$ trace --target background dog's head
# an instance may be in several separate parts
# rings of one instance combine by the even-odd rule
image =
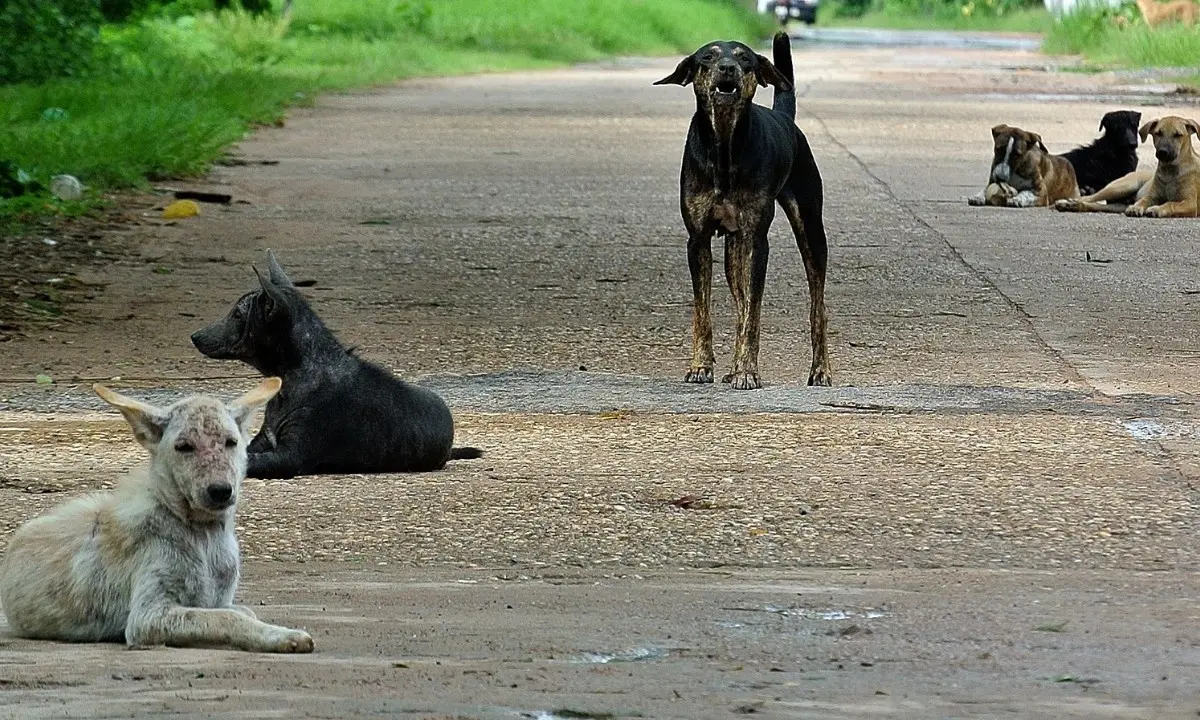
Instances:
[[[282,384],[279,377],[265,378],[257,387],[228,405],[209,396],[190,396],[164,409],[124,396],[101,385],[93,386],[99,396],[122,413],[139,443],[149,451],[158,497],[190,519],[219,521],[236,505],[247,468],[247,448],[253,423],[259,409],[275,396]]]
[[[994,139],[994,153],[991,172],[991,180],[1000,183],[1012,183],[1015,175],[1027,180],[1031,179],[1043,155],[1048,154],[1039,134],[1002,124],[993,127],[991,131]]]
[[[261,289],[251,291],[240,297],[225,317],[193,333],[191,339],[194,346],[207,357],[220,360],[231,359],[243,361],[265,373],[274,372],[286,358],[283,354],[294,353],[290,342],[293,328],[300,319],[307,320],[312,314],[306,302],[279,264],[272,252],[267,250],[268,271],[265,275],[255,268]]]
[[[1139,135],[1144,143],[1149,136],[1153,136],[1156,157],[1160,163],[1173,164],[1192,153],[1190,135],[1195,134],[1200,135],[1200,125],[1197,121],[1176,116],[1166,116],[1160,119],[1154,119],[1149,121],[1139,129]]]
[[[1108,112],[1101,119],[1099,129],[1103,131],[1102,139],[1106,144],[1119,149],[1136,149],[1138,145],[1138,127],[1141,120],[1141,115],[1139,111],[1122,110]]]
[[[729,41],[716,41],[703,46],[680,62],[674,72],[653,84],[676,84],[684,86],[692,83],[699,104],[706,108],[726,110],[741,110],[753,99],[757,86],[773,85],[778,90],[790,90],[792,86],[767,58],[754,52],[751,48],[739,42]]]

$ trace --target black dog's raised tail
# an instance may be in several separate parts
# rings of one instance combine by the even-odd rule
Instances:
[[[790,118],[794,119],[796,114],[796,100],[794,72],[790,44],[790,39],[787,33],[780,31],[773,38],[773,63],[778,71],[788,82],[790,86],[786,91],[776,87],[774,91],[773,109],[787,114]]]
[[[483,456],[484,452],[480,449],[475,447],[456,447],[451,450],[450,460],[464,460],[477,459]]]

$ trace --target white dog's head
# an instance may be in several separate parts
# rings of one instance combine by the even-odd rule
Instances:
[[[187,513],[189,518],[218,520],[236,505],[247,466],[247,447],[257,410],[275,396],[282,384],[279,378],[266,379],[257,387],[228,405],[214,398],[200,395],[187,397],[166,408],[157,407],[124,396],[100,385],[93,386],[98,395],[121,412],[132,428],[135,437],[149,452],[158,490],[172,507]]]

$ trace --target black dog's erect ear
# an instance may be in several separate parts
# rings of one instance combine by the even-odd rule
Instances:
[[[266,315],[273,316],[277,313],[287,310],[287,299],[284,295],[280,287],[255,267],[252,266],[263,291],[263,307]]]
[[[688,56],[682,60],[671,74],[653,83],[655,85],[676,84],[681,86],[685,86],[691,83],[695,75],[696,67],[696,61],[694,56]]]
[[[270,282],[280,287],[294,287],[292,282],[280,265],[272,251],[269,248],[266,252]]]
[[[768,85],[772,85],[779,90],[786,91],[793,89],[792,83],[779,72],[772,62],[762,55],[757,55],[757,64],[756,73],[758,84],[764,87]]]

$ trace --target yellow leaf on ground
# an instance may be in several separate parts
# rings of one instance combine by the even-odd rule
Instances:
[[[198,215],[200,211],[199,205],[195,201],[189,200],[180,200],[171,203],[164,210],[163,217],[167,219],[178,219],[190,217]]]

